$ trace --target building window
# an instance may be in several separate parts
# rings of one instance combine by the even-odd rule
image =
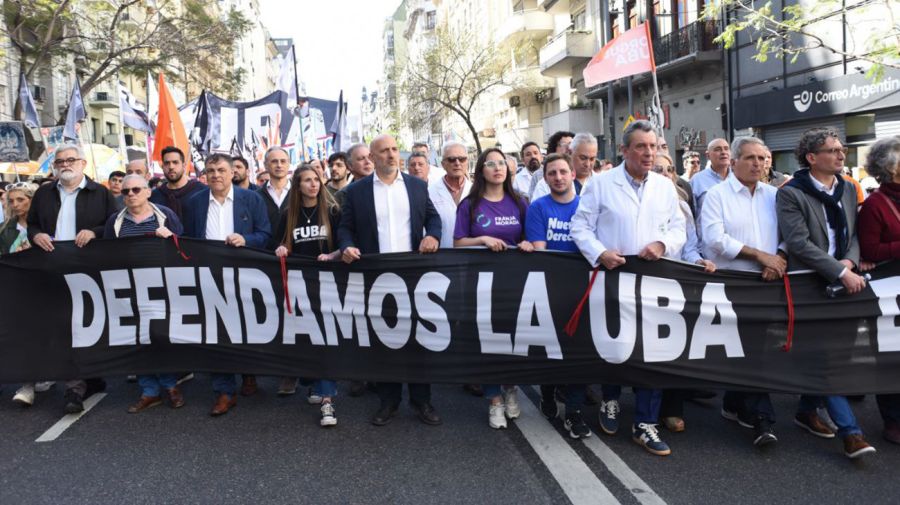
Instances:
[[[91,128],[93,137],[92,142],[96,143],[101,138],[101,134],[99,125],[99,121],[95,118],[91,118]]]
[[[425,22],[425,26],[427,30],[433,30],[436,25],[436,11],[430,11],[426,13]]]
[[[513,12],[516,13],[523,12],[525,9],[525,4],[524,0],[519,0],[513,4]]]
[[[112,135],[117,133],[116,131],[115,124],[110,122],[105,122],[106,128],[106,132],[108,135]]]
[[[573,29],[578,31],[582,31],[587,29],[587,17],[586,10],[582,10],[572,16],[572,21]]]

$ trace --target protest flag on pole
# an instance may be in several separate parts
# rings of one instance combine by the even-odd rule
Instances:
[[[655,66],[649,24],[645,22],[640,25],[625,32],[609,42],[594,56],[583,71],[586,86],[591,87],[621,78],[646,72],[655,72]]]
[[[162,164],[161,151],[167,146],[177,146],[185,155],[185,160],[188,166],[188,172],[193,171],[193,165],[191,161],[191,148],[178,109],[170,92],[165,82],[163,74],[159,74],[159,110],[153,150],[151,159]]]
[[[82,121],[87,117],[84,102],[83,102],[79,83],[77,78],[76,78],[70,97],[65,125],[63,132],[63,136],[64,140],[78,140],[78,135],[76,131],[76,124]]]
[[[343,100],[343,92],[341,89],[335,115],[329,131],[333,136],[332,143],[333,151],[336,152],[342,151],[349,146],[349,136],[347,130],[346,105]]]
[[[30,128],[39,128],[40,124],[39,116],[29,87],[24,72],[20,74],[20,85],[19,94],[23,116],[23,121],[26,126]]]

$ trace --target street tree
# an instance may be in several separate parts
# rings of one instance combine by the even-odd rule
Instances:
[[[724,31],[714,40],[728,49],[735,47],[742,33],[756,46],[755,60],[765,62],[771,56],[796,61],[799,56],[813,50],[823,49],[848,59],[867,63],[867,75],[874,80],[880,80],[886,68],[900,69],[900,3],[896,0],[801,0],[776,10],[771,1],[747,0],[719,0],[715,2],[708,2],[703,14],[706,19],[720,20],[725,12]],[[847,35],[845,44],[841,32]]]
[[[451,36],[446,26],[439,26],[436,30],[435,40],[418,58],[408,61],[404,70],[400,88],[405,98],[405,106],[401,112],[403,119],[413,128],[435,120],[441,113],[456,115],[463,121],[471,133],[478,153],[482,150],[477,129],[473,121],[473,112],[479,101],[495,88],[507,84],[503,77],[509,65],[493,45],[480,43],[472,38]]]
[[[249,26],[249,21],[235,9],[221,12],[217,0],[158,0],[154,2],[139,0],[3,0],[4,32],[19,59],[20,67],[29,79],[41,69],[49,69],[60,58],[74,57],[76,70],[80,76],[82,93],[86,95],[98,85],[121,74],[131,74],[142,77],[149,73],[165,72],[173,82],[185,84],[189,82],[224,96],[233,96],[242,84],[244,76],[230,67],[228,55],[232,55],[234,45]]]

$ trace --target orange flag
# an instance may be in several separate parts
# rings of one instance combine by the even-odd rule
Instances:
[[[590,87],[620,78],[647,72],[655,72],[655,65],[649,23],[644,23],[621,34],[606,44],[592,59],[583,71],[586,86]]]
[[[193,171],[190,146],[178,109],[165,83],[163,74],[160,74],[158,86],[159,92],[159,109],[152,156],[151,160],[156,161],[162,164],[161,151],[168,146],[177,146],[185,155],[188,173]]]

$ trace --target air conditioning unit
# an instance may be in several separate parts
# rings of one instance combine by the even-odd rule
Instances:
[[[521,103],[521,100],[519,96],[511,96],[509,99],[509,106],[512,107],[519,107]]]
[[[102,91],[96,93],[96,100],[99,101],[103,102],[110,101],[109,93],[104,91]]]
[[[535,101],[540,104],[544,103],[550,96],[550,94],[548,90],[542,90],[535,93]]]

